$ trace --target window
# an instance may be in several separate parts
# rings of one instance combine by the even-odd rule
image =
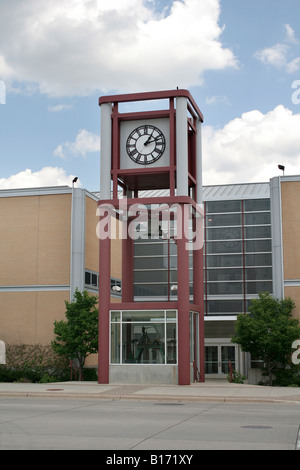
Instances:
[[[111,364],[177,364],[177,311],[173,310],[133,311],[116,311],[110,311],[111,339],[111,355],[110,360]]]
[[[99,286],[99,277],[98,273],[91,271],[85,271],[85,286],[91,288],[98,288]]]
[[[111,278],[111,294],[114,296],[121,296],[122,291],[121,284],[121,280],[115,278]]]
[[[260,292],[272,292],[273,288],[272,281],[272,248],[270,202],[269,198],[258,199],[219,201],[209,201],[205,202],[206,215],[204,262],[205,296],[205,309],[207,314],[232,314],[244,312],[250,300]]]
[[[95,272],[87,270],[85,272],[85,280],[84,278],[85,287],[92,290],[98,291],[99,287],[99,274]],[[121,296],[121,279],[111,278],[111,295],[114,296]]]

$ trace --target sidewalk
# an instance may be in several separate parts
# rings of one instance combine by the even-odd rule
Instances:
[[[300,387],[295,388],[291,387],[272,387],[243,384],[231,384],[226,381],[209,379],[204,383],[195,383],[186,386],[172,385],[104,384],[105,385],[94,382],[65,382],[41,384],[25,383],[0,383],[0,397],[7,397],[70,398],[123,400],[153,400],[169,402],[207,401],[222,402],[263,402],[300,403]]]

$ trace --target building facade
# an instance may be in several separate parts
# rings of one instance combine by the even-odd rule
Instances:
[[[236,318],[239,313],[247,313],[250,301],[263,291],[268,291],[277,298],[290,297],[297,303],[293,315],[300,320],[300,214],[298,208],[300,197],[300,175],[271,178],[269,183],[259,183],[203,187],[204,215],[204,250],[203,263],[204,277],[205,377],[227,377],[229,359],[235,369],[246,375],[254,365],[248,355],[241,352],[238,346],[231,343]],[[98,294],[98,277],[99,241],[96,234],[98,220],[96,213],[99,195],[77,188],[61,187],[0,191],[0,212],[1,216],[0,239],[1,262],[0,277],[0,339],[9,344],[49,344],[54,337],[53,322],[64,318],[66,301],[71,299],[76,288]],[[157,347],[144,361],[177,363],[177,351],[176,312],[164,311],[150,322],[144,318],[128,322],[126,315],[120,316],[117,305],[121,300],[122,278],[121,261],[121,243],[115,239],[112,249],[111,301],[117,304],[110,332],[110,360],[113,365],[122,357],[125,362],[138,358],[139,351],[126,351],[125,338],[134,340],[135,328],[140,328],[143,321],[160,340]],[[133,291],[137,301],[176,299],[178,267],[176,263],[176,242],[162,235],[155,240],[137,240],[134,247],[134,268]],[[97,355],[88,359],[87,365],[97,366]],[[122,330],[123,345],[120,349],[120,334]],[[194,324],[192,320],[189,325],[192,331]],[[194,262],[190,257],[190,269]],[[202,288],[194,284],[193,289]],[[193,295],[191,282],[190,295]],[[165,349],[160,349],[163,342]]]

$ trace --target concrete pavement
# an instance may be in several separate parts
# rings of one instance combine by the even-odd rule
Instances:
[[[186,386],[172,385],[160,385],[122,384],[99,384],[96,382],[66,382],[39,384],[29,383],[0,383],[0,396],[10,397],[42,397],[69,398],[127,400],[149,400],[177,402],[184,401],[201,401],[206,402],[211,401],[220,402],[263,402],[300,403],[300,387],[272,387],[243,384],[231,384],[225,380],[208,379],[205,383],[195,383]]]

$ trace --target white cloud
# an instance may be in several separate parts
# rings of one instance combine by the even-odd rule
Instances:
[[[300,174],[300,142],[299,138],[300,114],[294,114],[288,109],[280,105],[269,112],[264,114],[257,110],[245,113],[239,118],[234,119],[220,129],[215,129],[210,126],[203,126],[203,168],[204,172],[203,181],[204,185],[263,181],[268,181],[271,177],[278,176],[279,172],[277,167],[279,163],[286,167],[286,174]]]
[[[57,147],[54,151],[54,156],[57,156],[63,159],[68,155],[70,155],[86,157],[86,154],[92,152],[100,152],[100,136],[96,134],[90,132],[82,128],[77,135],[74,142],[66,142],[57,146]]]
[[[289,24],[285,24],[284,27],[286,34],[286,41],[291,43],[294,44],[298,44],[299,41],[298,40],[295,35],[295,31],[294,30]]]
[[[213,95],[215,96],[208,97],[205,99],[206,103],[210,105],[217,104],[221,103],[226,105],[231,106],[231,102],[230,101],[226,95]]]
[[[11,176],[7,178],[0,178],[0,189],[8,189],[27,188],[34,187],[57,186],[65,186],[63,185],[71,186],[74,175],[67,175],[63,168],[53,167],[45,167],[39,171],[33,172],[31,169],[27,169]],[[77,184],[80,184],[79,180]]]
[[[72,109],[72,105],[68,105],[68,104],[63,103],[56,105],[48,106],[48,111],[51,112],[58,112],[66,110],[68,110]]]
[[[154,3],[136,0],[37,0],[19,0],[17,10],[13,1],[7,3],[0,16],[0,39],[3,69],[12,79],[32,84],[33,89],[36,85],[41,92],[54,96],[78,94],[84,95],[99,89],[105,92],[111,90],[137,90],[189,87],[203,83],[203,71],[237,67],[237,62],[232,51],[222,45],[222,28],[219,24],[220,0],[174,0],[170,9],[158,13]]]
[[[299,70],[300,68],[300,57],[297,57],[297,58],[293,60],[287,64],[287,72],[289,73],[293,73]]]
[[[287,45],[283,44],[276,44],[274,46],[260,50],[255,55],[261,62],[278,67],[282,67],[286,66],[286,62],[287,62],[286,58],[289,47]]]
[[[298,44],[299,42],[295,35],[293,28],[289,24],[285,24],[284,27],[286,33],[286,37],[285,41],[289,44],[279,43],[269,47],[260,50],[255,53],[254,56],[263,63],[269,65],[274,66],[278,68],[285,68],[288,73],[292,74],[300,69],[300,57],[296,57],[292,59],[293,51],[292,46]]]

